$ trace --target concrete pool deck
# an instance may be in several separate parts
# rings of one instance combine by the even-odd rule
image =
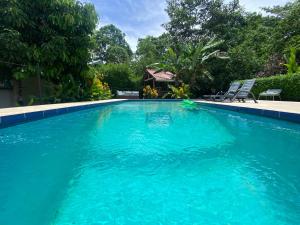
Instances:
[[[31,106],[18,107],[4,108],[0,108],[0,128],[10,126],[21,123],[37,120],[49,117],[63,114],[82,110],[97,107],[103,105],[121,102],[127,99],[111,99],[109,100],[83,102],[66,103],[54,104],[41,105]]]
[[[252,101],[246,101],[245,103],[241,102],[219,102],[200,100],[196,100],[196,102],[209,106],[240,112],[245,113],[252,114],[279,119],[300,123],[300,102],[277,101],[273,101],[259,100],[257,104]]]
[[[81,110],[95,107],[107,104],[116,103],[124,101],[143,101],[141,100],[115,99],[105,100],[89,102],[82,102],[68,103],[54,104],[31,106],[20,107],[4,108],[0,109],[0,127],[4,127],[9,126],[20,123],[46,118],[48,117]],[[256,104],[252,101],[247,101],[246,103],[232,102],[234,103],[220,102],[216,102],[200,100],[194,100],[197,102],[204,105],[245,113],[253,114],[263,116],[295,122],[300,123],[300,102],[271,101],[265,101],[261,100]]]
[[[107,103],[118,102],[126,100],[127,99],[111,99],[109,100],[94,101],[84,102],[62,103],[56,104],[37,105],[33,106],[14,107],[8,108],[0,108],[0,117],[3,116],[14,115],[28,113],[42,111],[50,110],[67,108],[72,107],[83,106],[96,105],[103,104]]]
[[[277,101],[271,101],[259,100],[257,104],[252,101],[248,101],[244,103],[240,102],[217,102],[200,100],[196,100],[196,102],[203,103],[212,104],[223,105],[227,105],[232,106],[249,108],[267,110],[278,111],[292,113],[296,113],[300,114],[300,102]]]

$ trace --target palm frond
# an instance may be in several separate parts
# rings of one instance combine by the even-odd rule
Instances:
[[[212,57],[216,57],[220,51],[221,50],[216,50],[208,54],[203,56],[201,60],[202,63],[206,61],[207,60]]]
[[[210,49],[214,48],[218,46],[224,42],[223,40],[217,41],[214,40],[216,39],[214,39],[210,40],[203,48],[202,46],[202,52],[204,52]]]

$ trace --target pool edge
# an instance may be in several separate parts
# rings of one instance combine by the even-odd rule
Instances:
[[[183,101],[179,99],[112,99],[112,100],[92,102],[73,105],[62,107],[47,109],[35,111],[24,112],[15,114],[0,116],[0,129],[20,124],[43,119],[64,114],[93,108],[106,105],[118,104],[124,102],[166,102]],[[274,110],[253,108],[221,104],[217,104],[210,102],[202,102],[195,101],[199,104],[232,111],[249,114],[287,121],[296,123],[300,123],[300,114],[296,113],[286,112]]]
[[[9,127],[24,123],[30,122],[47,118],[61,115],[80,111],[98,107],[101,106],[117,104],[128,101],[127,99],[122,99],[118,100],[114,99],[113,101],[105,101],[101,102],[101,101],[85,103],[82,104],[78,103],[78,105],[73,105],[62,107],[46,109],[43,110],[31,111],[19,113],[8,115],[0,116],[0,129]],[[50,105],[53,106],[55,105]]]
[[[198,102],[198,104],[212,107],[231,111],[254,115],[271,118],[279,120],[282,120],[296,123],[300,123],[300,114],[296,113],[280,111],[267,109],[262,109],[254,108],[229,105],[221,104],[216,104],[209,102]]]

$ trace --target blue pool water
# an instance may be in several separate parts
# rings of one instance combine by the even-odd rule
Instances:
[[[126,102],[45,119],[0,130],[0,225],[100,225],[104,224],[127,225],[230,225],[285,225],[300,224],[300,125],[291,123],[201,106],[196,110],[181,109],[179,102]]]

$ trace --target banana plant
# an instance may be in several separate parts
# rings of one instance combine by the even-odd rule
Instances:
[[[288,63],[287,64],[283,64],[287,67],[288,71],[287,74],[290,75],[294,74],[295,73],[300,72],[300,67],[297,63],[296,56],[297,51],[296,48],[291,48],[290,53],[290,55],[288,59],[287,60]]]
[[[224,42],[222,41],[216,41],[214,38],[205,44],[202,42],[200,42],[196,45],[188,44],[184,44],[180,46],[178,51],[176,53],[171,47],[167,50],[163,58],[162,62],[149,65],[147,66],[159,70],[167,70],[176,73],[179,77],[188,82],[191,88],[194,89],[197,87],[197,81],[203,78],[214,79],[207,69],[206,64],[207,61],[212,58],[228,59],[227,53],[215,49]]]
[[[163,96],[163,98],[170,97],[170,98],[179,99],[188,99],[190,96],[191,95],[189,85],[183,83],[182,85],[178,87],[171,85],[168,86],[170,90],[168,93]]]

